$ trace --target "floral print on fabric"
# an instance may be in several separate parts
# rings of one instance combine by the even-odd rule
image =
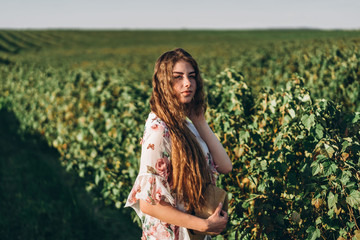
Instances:
[[[170,163],[168,158],[166,157],[165,157],[157,160],[155,167],[158,174],[166,179],[168,178],[170,169]]]
[[[166,202],[182,211],[182,204],[177,202],[176,196],[171,193],[171,140],[169,131],[164,122],[153,113],[150,113],[145,125],[144,133],[140,143],[142,147],[139,172],[132,189],[128,197],[125,207],[132,207],[136,212],[142,221],[143,234],[141,239],[154,240],[152,239],[175,240],[189,240],[187,229],[177,226],[165,223],[156,218],[141,212],[140,208],[139,199],[143,200],[150,204],[156,204],[161,201]],[[218,174],[214,163],[205,142],[201,139],[199,134],[192,123],[188,122],[189,129],[195,134],[204,153],[210,168],[211,179],[214,185]]]
[[[179,228],[180,227],[158,221],[154,221],[150,218],[145,218],[145,216],[142,220],[143,225],[143,229],[142,240],[155,239],[171,239],[178,240],[179,238]]]
[[[173,198],[169,192],[169,188],[164,185],[164,180],[160,178],[153,175],[149,175],[145,176],[139,177],[135,183],[133,188],[128,198],[127,203],[132,204],[136,203],[140,198],[151,204],[155,204],[161,201],[167,202],[173,205],[174,203]]]
[[[212,159],[211,155],[209,154],[211,153],[207,153],[206,157],[205,157],[207,162],[208,162],[211,173],[210,174],[211,183],[214,185],[216,185],[216,181],[219,175],[218,171],[217,170],[217,166]]]

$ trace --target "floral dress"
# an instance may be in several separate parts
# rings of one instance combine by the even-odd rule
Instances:
[[[170,135],[167,127],[163,121],[151,112],[146,122],[144,134],[141,141],[142,147],[140,167],[139,173],[136,179],[132,189],[128,197],[125,207],[132,207],[140,218],[142,222],[142,230],[143,228],[142,240],[153,240],[157,239],[166,240],[185,240],[190,239],[186,228],[173,225],[163,222],[158,219],[146,214],[142,213],[140,209],[139,198],[147,202],[154,205],[159,202],[164,201],[184,212],[184,204],[178,201],[176,195],[171,193],[170,171],[171,143]],[[206,144],[201,138],[194,125],[187,119],[188,127],[195,135],[205,155],[211,171],[211,176],[212,182],[214,185],[218,174],[215,164],[212,159],[208,148]]]

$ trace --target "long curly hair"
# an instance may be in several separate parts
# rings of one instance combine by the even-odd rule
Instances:
[[[206,185],[209,181],[209,172],[204,154],[195,137],[187,125],[186,117],[192,111],[198,114],[206,111],[206,105],[202,79],[196,62],[190,54],[181,48],[177,48],[161,55],[156,62],[152,82],[153,90],[150,101],[150,108],[157,116],[165,122],[170,132],[172,149],[171,154],[171,159],[172,177],[171,175],[172,191],[185,203],[186,211],[192,211],[203,206],[205,201],[203,195]],[[173,67],[179,60],[183,60],[191,64],[194,69],[196,76],[196,90],[193,100],[189,103],[185,104],[180,102],[173,89]]]

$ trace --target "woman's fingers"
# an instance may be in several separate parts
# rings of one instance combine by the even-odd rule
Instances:
[[[227,219],[228,219],[228,213],[226,211],[222,210],[221,211],[221,216]]]
[[[226,211],[222,210],[223,205],[221,202],[217,207],[213,214],[207,219],[209,226],[209,232],[213,232],[215,234],[219,234],[225,229],[228,219],[228,215]]]
[[[214,214],[219,215],[220,215],[220,214],[222,211],[222,202],[220,202],[215,211]]]

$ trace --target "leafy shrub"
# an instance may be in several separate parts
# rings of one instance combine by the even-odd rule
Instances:
[[[324,32],[310,33],[322,39],[298,39],[298,32],[277,33],[286,38],[263,39],[263,33],[250,32],[219,33],[211,40],[207,32],[176,32],[178,40],[185,35],[188,40],[182,42],[196,57],[206,74],[209,106],[207,116],[214,131],[221,140],[234,165],[233,172],[219,179],[219,184],[229,191],[231,217],[228,230],[224,237],[240,239],[349,239],[359,235],[359,144],[360,106],[359,63],[358,32],[331,33],[336,37],[327,38]],[[151,90],[149,78],[152,70],[148,63],[153,61],[157,53],[169,48],[167,32],[82,32],[62,31],[15,33],[1,31],[0,35],[16,43],[18,48],[13,48],[0,41],[0,74],[0,108],[7,108],[15,113],[21,123],[19,131],[28,131],[42,134],[48,143],[59,151],[62,165],[68,169],[75,169],[87,182],[87,190],[95,192],[98,199],[121,209],[132,186],[137,171],[140,154],[139,142],[148,110],[148,101]],[[27,39],[27,33],[40,44],[8,38],[15,35],[22,39]],[[151,40],[151,44],[140,44],[142,39]],[[257,41],[245,40],[254,35]],[[202,43],[205,38],[210,41],[207,46]],[[41,51],[35,45],[45,47]],[[235,66],[222,71],[227,66]],[[37,50],[36,55],[31,49]],[[242,75],[236,69],[241,69]]]
[[[359,192],[360,146],[359,141],[360,113],[352,114],[345,114],[340,107],[327,100],[313,100],[309,91],[304,88],[304,80],[296,75],[288,84],[285,90],[276,93],[271,89],[263,89],[255,103],[251,102],[251,93],[241,76],[230,69],[220,74],[218,80],[211,87],[215,91],[217,85],[225,82],[229,84],[218,94],[228,94],[216,102],[216,95],[211,102],[213,108],[211,114],[214,121],[212,127],[222,138],[222,142],[232,159],[234,166],[233,172],[220,180],[231,196],[230,208],[231,224],[227,236],[238,239],[315,239],[321,236],[327,239],[353,237],[358,229],[360,199]],[[231,101],[226,98],[234,92],[244,93],[231,96]]]

